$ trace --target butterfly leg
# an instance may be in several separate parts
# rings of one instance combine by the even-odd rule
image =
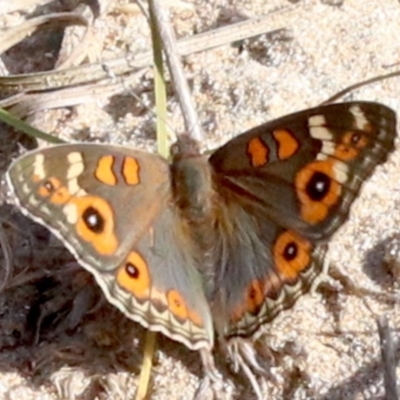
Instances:
[[[260,400],[264,399],[260,385],[257,380],[254,371],[257,375],[261,375],[263,376],[268,375],[268,371],[263,367],[257,359],[257,354],[252,344],[245,340],[241,339],[231,339],[227,345],[227,350],[233,364],[233,369],[236,374],[241,371],[245,374],[251,385],[258,399]]]
[[[203,349],[199,351],[201,358],[204,372],[204,376],[199,385],[196,391],[194,396],[194,400],[201,400],[207,397],[206,393],[210,390],[211,386],[217,385],[221,386],[223,384],[223,380],[221,375],[215,366],[214,359],[212,353],[208,350]],[[214,390],[214,386],[212,389]]]

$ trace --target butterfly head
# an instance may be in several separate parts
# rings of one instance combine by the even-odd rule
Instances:
[[[200,147],[198,142],[194,139],[189,136],[190,135],[185,134],[180,136],[176,142],[171,146],[171,155],[174,161],[175,162],[187,158],[196,157],[200,156]]]

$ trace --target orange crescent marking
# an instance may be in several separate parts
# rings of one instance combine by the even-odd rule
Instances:
[[[344,134],[342,139],[342,143],[356,148],[361,149],[368,145],[369,141],[367,137],[364,133],[360,133],[352,131],[349,131]],[[354,144],[353,139],[355,136],[359,136],[359,138],[357,142],[355,143]]]
[[[184,320],[188,319],[189,314],[188,311],[184,298],[182,296],[178,291],[174,290],[170,290],[167,294],[167,299],[169,311],[175,316],[179,319]]]
[[[103,255],[112,255],[117,250],[118,242],[114,232],[114,216],[111,208],[107,201],[95,196],[87,196],[83,197],[76,197],[70,200],[77,208],[78,220],[76,224],[77,231],[80,237],[86,241],[92,244],[96,251]],[[104,225],[102,232],[95,232],[89,229],[83,218],[83,213],[90,207],[95,209],[99,214],[103,221]]]
[[[290,231],[286,231],[279,236],[274,246],[273,250],[275,265],[279,273],[283,280],[294,280],[298,278],[300,273],[310,265],[311,258],[310,256],[311,246],[310,242]],[[296,246],[296,253],[292,260],[288,260],[285,256],[285,252],[288,245],[293,244]]]
[[[117,179],[113,171],[113,166],[115,158],[111,155],[106,155],[99,159],[96,167],[95,174],[96,179],[105,184],[112,186],[116,185]]]
[[[283,129],[273,130],[273,136],[278,143],[278,158],[281,160],[285,160],[291,157],[296,153],[299,148],[299,144],[297,140],[291,132]]]
[[[50,177],[44,181],[43,182],[38,188],[38,194],[42,197],[47,197],[51,195],[61,187],[61,181],[58,179],[54,177]],[[51,189],[50,189],[45,185],[47,184],[51,185]]]
[[[140,182],[139,173],[139,165],[136,159],[131,157],[125,157],[122,168],[122,174],[125,180],[126,184],[131,185],[135,185],[139,183]]]
[[[298,196],[301,203],[301,215],[304,221],[313,224],[323,221],[327,217],[330,207],[336,203],[337,203],[340,198],[341,190],[341,186],[334,178],[333,161],[329,159],[325,161],[318,161],[308,164],[296,175],[295,184]],[[315,201],[310,198],[306,191],[306,187],[309,181],[315,172],[321,172],[325,174],[331,179],[330,184],[330,190],[321,201]]]
[[[259,167],[263,166],[268,163],[268,156],[269,150],[268,148],[262,141],[259,137],[254,137],[256,138],[253,138],[248,142],[247,151],[251,159],[251,164],[255,167]]]
[[[131,252],[128,256],[124,264],[118,269],[117,276],[117,281],[120,286],[137,298],[142,299],[148,299],[150,294],[151,280],[147,263],[139,253],[135,252]]]

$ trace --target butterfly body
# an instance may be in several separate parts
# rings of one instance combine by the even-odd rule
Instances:
[[[109,301],[129,317],[152,330],[161,332],[195,350],[213,348],[215,331],[226,340],[237,337],[250,337],[282,310],[291,307],[302,294],[308,292],[325,267],[326,242],[345,221],[362,184],[394,148],[396,121],[393,111],[377,103],[353,102],[315,108],[287,116],[253,129],[231,140],[208,158],[200,153],[195,142],[185,137],[172,148],[173,158],[171,165],[156,155],[122,147],[88,144],[63,145],[31,152],[14,162],[6,176],[16,203],[27,215],[46,226],[61,239],[82,265],[94,275]]]

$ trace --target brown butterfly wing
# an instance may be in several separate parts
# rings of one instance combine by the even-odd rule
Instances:
[[[272,320],[283,309],[290,308],[301,295],[309,291],[315,280],[324,268],[325,245],[316,245],[310,240],[298,234],[295,230],[283,228],[278,222],[271,221],[259,208],[254,208],[230,197],[221,203],[217,227],[220,239],[218,250],[215,254],[215,267],[212,283],[213,290],[209,290],[208,297],[212,306],[214,321],[217,331],[227,338],[238,336],[249,336],[256,332],[261,325]]]
[[[155,331],[159,331],[193,349],[213,347],[213,330],[210,310],[202,288],[202,283],[193,254],[196,250],[188,231],[186,221],[182,219],[173,204],[170,183],[170,168],[167,162],[158,156],[119,146],[86,144],[73,144],[56,146],[28,153],[13,163],[8,172],[7,179],[17,204],[25,214],[45,226],[57,236],[74,255],[82,266],[93,274],[109,301],[130,318]]]
[[[223,242],[216,271],[215,289],[211,296],[215,313],[220,316],[225,336],[246,336],[256,331],[261,324],[272,319],[281,309],[290,307],[301,293],[308,291],[314,280],[323,269],[324,249],[321,243],[330,237],[347,219],[351,205],[357,195],[364,180],[370,176],[377,165],[385,161],[388,155],[394,148],[394,140],[396,133],[396,117],[392,110],[378,103],[354,102],[317,107],[281,118],[251,130],[235,138],[211,155],[209,161],[214,171],[215,187],[221,197],[218,228]]]

